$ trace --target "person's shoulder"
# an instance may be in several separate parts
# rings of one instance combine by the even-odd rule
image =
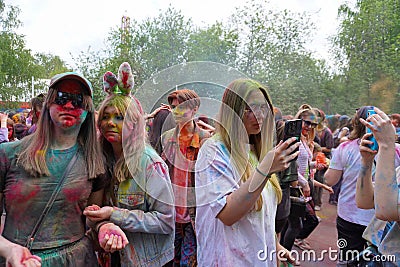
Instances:
[[[225,154],[227,153],[229,154],[227,147],[224,144],[217,135],[214,135],[209,138],[205,139],[204,143],[203,143],[201,148],[204,152],[206,150],[211,151],[209,150],[215,151],[219,151]]]
[[[167,142],[169,140],[174,136],[176,129],[175,127],[171,129],[166,131],[161,135],[161,139],[163,143]]]
[[[7,142],[0,144],[0,157],[7,158],[9,159],[7,160],[12,160],[13,158],[17,158],[19,153],[20,153],[22,146],[21,147],[22,142],[19,140],[18,141],[8,142]]]
[[[142,154],[141,163],[141,167],[146,176],[152,172],[147,172],[148,168],[152,168],[154,169],[161,174],[164,175],[169,172],[168,171],[168,167],[165,162],[158,154],[150,145],[146,144],[146,145]]]
[[[337,148],[338,149],[346,149],[356,146],[358,147],[358,139],[355,139],[351,140],[347,140],[341,143],[340,144]]]
[[[1,143],[0,146],[0,150],[8,151],[12,152],[15,151],[19,151],[21,147],[22,141],[20,140],[16,140],[18,141],[7,142]]]
[[[324,129],[325,133],[332,135],[333,135],[333,134],[330,128],[329,127],[325,127]]]
[[[142,157],[146,162],[150,162],[149,161],[154,163],[156,162],[160,162],[164,163],[164,162],[160,156],[158,154],[155,149],[150,146],[151,145],[146,144],[143,152]]]
[[[220,144],[222,144],[221,140],[218,139],[216,135],[215,135],[211,137],[206,139],[204,142],[203,147],[204,145],[211,146],[216,146]]]
[[[212,136],[209,132],[203,129],[199,128],[199,140],[201,144],[202,146],[206,140]]]

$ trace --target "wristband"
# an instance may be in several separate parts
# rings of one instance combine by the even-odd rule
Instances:
[[[266,174],[261,171],[256,167],[255,169],[256,171],[257,172],[262,175],[262,178],[254,177],[253,175],[253,178],[250,183],[248,190],[249,193],[253,193],[254,192],[264,183],[269,180],[270,176],[271,175]]]
[[[255,169],[257,172],[265,177],[268,177],[269,175],[270,174],[266,174],[259,170],[257,166]]]

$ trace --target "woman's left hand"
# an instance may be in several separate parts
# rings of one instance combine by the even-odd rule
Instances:
[[[96,205],[93,205],[86,207],[83,213],[87,218],[93,222],[97,222],[105,220],[108,220],[111,216],[113,209],[113,207],[108,206],[100,207]]]
[[[366,133],[368,134],[364,134],[360,141],[359,150],[360,148],[361,161],[365,164],[367,164],[372,165],[372,164],[377,153],[377,151],[375,151],[369,148],[368,145],[373,144],[371,143],[373,142],[368,139],[373,135],[370,133]]]

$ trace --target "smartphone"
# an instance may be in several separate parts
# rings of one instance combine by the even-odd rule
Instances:
[[[374,143],[370,145],[367,146],[371,149],[374,150],[378,150],[378,144],[376,140],[373,135],[368,139]],[[372,109],[368,109],[367,112],[367,117],[372,116],[370,115],[376,114],[376,113],[373,108],[372,106]],[[366,133],[372,133],[372,132],[367,126],[366,129]],[[369,123],[372,124],[372,122]]]
[[[293,120],[288,120],[285,122],[284,133],[284,141],[292,137],[296,137],[298,142],[299,140],[300,142],[300,138],[302,130],[302,119],[295,119]],[[299,148],[296,148],[292,153],[298,152]],[[293,142],[290,146],[295,144],[297,142]],[[297,157],[293,159],[293,160],[297,160]]]

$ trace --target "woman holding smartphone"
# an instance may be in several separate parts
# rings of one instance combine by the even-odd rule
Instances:
[[[277,205],[281,198],[281,192],[278,181],[274,173],[283,170],[289,166],[289,162],[297,156],[299,152],[291,153],[298,147],[299,142],[289,147],[297,138],[292,138],[273,147],[274,133],[274,118],[271,100],[265,86],[253,80],[247,79],[238,79],[229,84],[224,93],[217,121],[216,134],[205,142],[200,150],[196,165],[196,201],[197,205],[196,222],[196,228],[198,248],[198,266],[277,266],[276,254],[270,252],[281,251],[279,255],[288,258],[290,253],[280,245],[275,234],[275,215]]]

